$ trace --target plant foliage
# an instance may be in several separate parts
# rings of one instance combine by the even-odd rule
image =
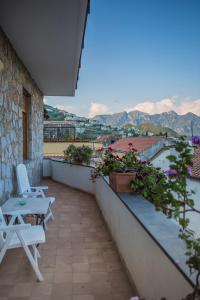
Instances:
[[[89,165],[92,155],[93,151],[90,147],[86,146],[75,146],[72,144],[68,146],[66,150],[62,151],[64,152],[64,157],[65,161],[72,163],[83,164]]]
[[[102,156],[102,160],[101,161],[97,163],[95,170],[94,169],[91,174],[91,178],[94,182],[99,176],[107,176],[112,172],[126,172],[137,171],[138,163],[139,165],[139,160],[136,155],[136,151],[133,147],[132,149],[132,144],[129,144],[130,150],[124,154],[120,155],[119,155],[113,151],[112,147],[108,147],[107,149],[103,150]]]
[[[194,206],[194,202],[192,198],[193,191],[188,190],[187,181],[188,176],[191,175],[192,169],[191,171],[193,157],[192,148],[182,136],[175,146],[176,155],[170,155],[166,158],[169,160],[169,170],[164,172],[148,163],[144,162],[141,162],[135,180],[133,180],[131,184],[134,191],[140,193],[155,205],[156,209],[165,213],[168,218],[173,218],[177,220],[180,226],[180,238],[186,242],[186,253],[187,258],[186,262],[190,269],[191,273],[195,273],[196,277],[196,284],[193,293],[185,299],[200,299],[200,238],[197,238],[193,232],[188,228],[190,221],[187,214],[189,212],[200,213],[200,211]]]

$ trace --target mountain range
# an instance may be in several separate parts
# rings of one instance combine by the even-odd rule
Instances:
[[[160,130],[161,131],[167,131],[166,128],[170,129],[180,134],[191,135],[191,124],[193,124],[193,131],[194,135],[200,135],[200,117],[190,112],[184,115],[180,115],[173,111],[160,113],[161,114],[150,114],[135,110],[135,111],[126,112],[126,111],[118,113],[112,114],[102,115],[98,115],[93,118],[103,125],[110,125],[114,127],[123,127],[127,124],[137,126],[140,130],[145,131],[151,131],[155,133]],[[60,121],[64,120],[70,117],[77,118],[81,118],[68,112],[45,104],[44,107],[47,111],[49,116],[49,121],[55,120]],[[83,118],[83,119],[87,120],[87,118]],[[169,132],[169,134],[174,134]]]
[[[101,123],[106,125],[110,125],[116,127],[122,127],[127,124],[131,124],[137,126],[144,124],[151,124],[158,125],[163,127],[167,127],[175,131],[179,134],[191,135],[191,127],[193,127],[193,135],[200,135],[200,117],[194,114],[189,112],[184,115],[180,115],[173,111],[165,112],[159,114],[155,114],[151,115],[150,114],[135,110],[135,111],[126,112],[126,111],[118,113],[107,115],[98,115],[93,118]]]

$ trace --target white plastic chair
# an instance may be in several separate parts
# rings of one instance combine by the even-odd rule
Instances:
[[[43,277],[39,269],[38,263],[38,259],[40,256],[39,252],[37,248],[37,245],[45,242],[45,234],[42,226],[38,225],[25,224],[23,220],[22,215],[27,214],[29,211],[21,211],[13,212],[11,219],[8,225],[6,224],[1,208],[0,209],[0,265],[2,261],[7,251],[7,250],[16,248],[23,247],[25,252],[32,267],[39,281],[43,281]],[[19,224],[14,225],[17,219]],[[32,253],[30,249],[30,248],[32,248]]]
[[[48,186],[41,186],[31,187],[29,181],[26,166],[23,164],[18,164],[16,168],[16,172],[18,187],[19,193],[22,197],[26,198],[29,197],[40,197],[45,198],[44,190],[48,190]],[[54,203],[55,199],[54,197],[49,197],[50,200],[49,211],[48,215],[45,218],[45,219],[44,223],[46,227],[46,224],[50,218],[54,220],[54,217],[51,209],[51,205]]]

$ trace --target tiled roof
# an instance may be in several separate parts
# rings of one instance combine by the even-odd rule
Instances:
[[[131,137],[127,138],[124,138],[117,141],[111,145],[114,151],[128,151],[130,147],[128,143],[132,143],[132,146],[130,146],[138,151],[136,152],[141,152],[155,144],[163,139],[164,138],[158,137]]]
[[[195,153],[193,161],[193,168],[192,177],[200,179],[200,147],[196,147],[198,148],[195,148]]]

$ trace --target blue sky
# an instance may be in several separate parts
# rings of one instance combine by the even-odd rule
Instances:
[[[137,109],[152,113],[167,111],[173,109],[181,114],[191,111],[200,115],[200,0],[91,0],[91,12],[88,19],[85,41],[85,46],[82,56],[82,64],[76,93],[76,97],[45,97],[48,104],[59,107],[80,115],[91,116],[100,113],[112,113],[126,110]]]

